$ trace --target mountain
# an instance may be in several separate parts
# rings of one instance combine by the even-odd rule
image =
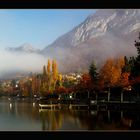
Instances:
[[[96,62],[97,66],[100,66],[106,59],[111,57],[128,56],[135,56],[137,52],[136,53],[136,48],[134,46],[134,42],[137,38],[140,30],[140,10],[138,9],[101,9],[96,11],[96,13],[90,15],[79,25],[73,29],[69,32],[63,35],[57,39],[51,44],[43,49],[41,53],[46,56],[52,57],[58,60],[58,63],[60,63],[60,70],[63,71],[85,71],[93,60]]]
[[[27,43],[24,44],[18,47],[13,48],[11,47],[5,49],[11,52],[15,52],[26,53],[38,53],[41,51],[39,49],[35,49],[34,47]]]

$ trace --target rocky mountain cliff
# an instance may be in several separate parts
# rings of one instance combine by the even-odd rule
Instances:
[[[136,55],[136,50],[134,46],[134,42],[137,38],[140,30],[140,10],[138,9],[100,9],[94,14],[90,15],[79,25],[73,29],[69,32],[60,37],[51,44],[43,49],[41,53],[44,55],[49,56],[55,58],[61,63],[62,67],[60,67],[61,71],[82,71],[87,70],[88,67],[92,60],[96,60],[95,61],[99,67],[107,58],[114,57],[125,56],[123,55],[129,56]]]

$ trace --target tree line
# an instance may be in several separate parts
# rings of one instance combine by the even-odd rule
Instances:
[[[107,59],[100,69],[97,69],[96,66],[95,61],[92,62],[89,67],[88,73],[84,73],[80,79],[76,84],[73,82],[69,80],[63,79],[63,75],[58,72],[58,66],[56,60],[52,60],[48,59],[47,65],[43,65],[43,69],[41,74],[32,74],[29,78],[28,76],[27,81],[25,78],[20,80],[19,83],[19,89],[20,93],[24,96],[32,96],[37,94],[40,95],[44,96],[48,94],[57,93],[55,94],[60,94],[65,93],[63,94],[72,93],[81,93],[85,94],[90,93],[97,93],[105,89],[106,88],[112,88],[119,87],[123,89],[127,89],[129,90],[130,88],[136,92],[139,93],[140,89],[140,40],[140,33],[137,42],[136,40],[134,45],[137,50],[137,56],[135,57],[129,57],[124,56],[116,58],[111,58]]]
[[[111,58],[107,59],[101,68],[97,70],[94,60],[91,64],[89,68],[89,73],[84,74],[79,84],[76,86],[77,90],[77,91],[88,92],[92,93],[95,92],[99,92],[104,90],[108,88],[117,88],[117,87],[123,90],[130,90],[135,93],[139,94],[140,92],[140,32],[139,35],[137,42],[135,39],[135,43],[134,45],[137,50],[137,56],[128,57],[124,56],[116,58]]]

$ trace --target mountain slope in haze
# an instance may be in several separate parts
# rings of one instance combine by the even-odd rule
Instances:
[[[73,71],[82,71],[87,70],[88,67],[92,60],[95,60],[99,67],[102,63],[104,61],[108,58],[113,57],[124,56],[124,55],[128,56],[132,56],[136,55],[136,50],[134,46],[134,42],[137,38],[140,30],[140,10],[138,9],[100,9],[94,14],[89,15],[82,23],[69,32],[60,37],[56,40],[50,45],[46,47],[42,50],[42,54],[46,56],[49,56],[57,59],[59,64],[60,64],[60,70],[64,72],[65,70],[66,72]]]

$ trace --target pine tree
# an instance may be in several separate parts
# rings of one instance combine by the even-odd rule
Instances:
[[[98,72],[97,74],[97,69],[95,65],[95,62],[93,61],[90,66],[89,69],[89,74],[94,82],[95,81],[97,80]]]
[[[135,40],[135,44],[134,44],[137,50],[137,54],[138,53],[136,57],[134,59],[134,56],[132,60],[134,61],[132,61],[133,63],[131,70],[131,74],[130,77],[133,82],[132,83],[134,84],[132,84],[134,91],[135,89],[137,93],[137,97],[139,97],[140,88],[139,84],[140,86],[140,79],[139,81],[140,77],[140,32],[139,34],[138,41]]]
[[[124,60],[124,67],[122,69],[123,74],[125,72],[130,72],[131,70],[131,64],[125,55]]]
[[[47,84],[47,88],[49,92],[51,88],[51,64],[50,59],[48,59],[47,70],[47,79],[46,77]]]
[[[135,39],[135,47],[137,48],[137,52],[138,54],[136,58],[136,59],[140,60],[140,32],[139,34],[139,38],[138,36],[139,41],[136,41]]]
[[[45,77],[47,75],[46,70],[46,66],[44,64],[43,69],[43,76]]]
[[[47,75],[46,66],[44,64],[43,68],[43,72],[41,84],[41,92],[44,92],[42,93],[47,92]]]
[[[139,34],[139,38],[138,36],[139,41],[136,41],[135,39],[135,46],[137,50],[137,54],[138,53],[136,57],[134,58],[133,59],[133,64],[131,72],[131,77],[135,77],[140,76],[140,32]]]

